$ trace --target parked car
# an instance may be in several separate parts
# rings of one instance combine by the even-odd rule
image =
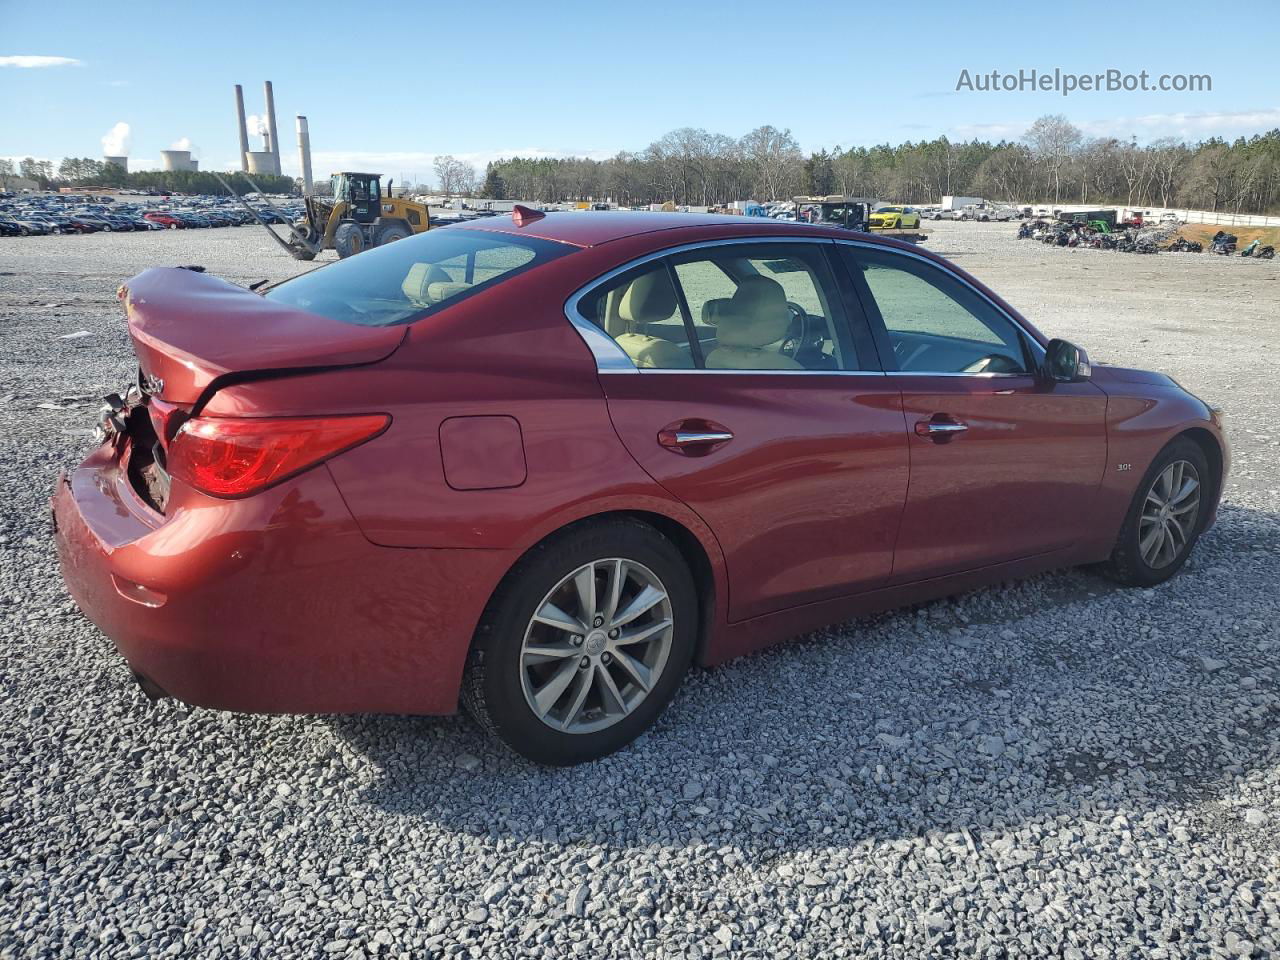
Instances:
[[[10,217],[4,216],[0,216],[0,236],[13,237],[24,235],[24,231],[21,225],[15,220]]]
[[[871,229],[918,229],[920,225],[920,216],[913,208],[900,206],[887,206],[874,211],[869,217],[869,225]]]
[[[1061,566],[1100,563],[1120,583],[1149,587],[1175,575],[1215,516],[1229,457],[1218,414],[1163,374],[1090,364],[1083,349],[1045,335],[982,283],[939,256],[883,237],[755,218],[651,213],[543,214],[517,207],[511,216],[427,232],[300,275],[258,293],[186,268],[150,268],[120,289],[140,366],[138,380],[103,410],[104,442],[55,486],[52,513],[63,575],[78,605],[113,640],[147,693],[240,712],[451,714],[461,697],[482,725],[526,757],[557,765],[597,758],[628,743],[654,723],[692,662],[713,665],[823,624]]]
[[[143,215],[145,219],[163,226],[169,229],[180,229],[185,227],[186,225],[182,219],[171,213],[166,211],[153,211]]]

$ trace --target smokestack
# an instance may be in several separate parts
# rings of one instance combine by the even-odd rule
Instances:
[[[274,160],[274,173],[279,176],[280,170],[280,155],[272,84],[269,80],[264,82],[265,104],[266,109],[269,143],[267,147],[268,151],[272,153]]]
[[[306,117],[299,115],[296,119],[297,138],[303,185],[303,195],[309,197],[312,193],[312,172],[308,122]]]
[[[249,146],[243,97],[242,85],[235,84],[235,95],[240,147],[241,170],[248,173],[248,160]]]

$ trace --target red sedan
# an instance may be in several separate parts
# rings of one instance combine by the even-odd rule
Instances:
[[[122,288],[140,379],[103,409],[104,442],[57,484],[52,504],[64,577],[80,608],[114,641],[147,693],[235,711],[452,713],[461,698],[479,721],[521,754],[548,763],[572,763],[604,755],[640,735],[672,697],[690,663],[715,664],[820,625],[1058,566],[1099,563],[1124,584],[1153,585],[1175,574],[1215,516],[1229,457],[1217,413],[1162,374],[1090,364],[1080,348],[1046,337],[994,293],[952,264],[910,245],[845,230],[748,218],[649,213],[537,214],[517,207],[516,214],[428,232],[304,274],[258,294],[187,268],[151,268]]]
[[[165,211],[151,211],[143,214],[143,218],[149,221],[160,225],[170,229],[180,229],[185,227],[186,225],[182,220]]]

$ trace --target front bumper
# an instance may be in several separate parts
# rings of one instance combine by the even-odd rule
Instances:
[[[506,551],[405,549],[374,546],[361,534],[324,466],[245,500],[190,499],[167,518],[151,510],[133,492],[109,445],[57,482],[52,501],[56,541],[64,580],[81,610],[112,640],[136,674],[164,692],[190,704],[246,712],[285,713],[377,712],[431,714],[453,713],[470,639],[490,593],[513,559]]]

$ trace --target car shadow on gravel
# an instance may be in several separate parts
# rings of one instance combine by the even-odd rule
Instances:
[[[539,768],[505,751],[466,718],[342,717],[327,721],[343,743],[377,767],[359,799],[386,812],[421,817],[453,830],[552,843],[634,847],[652,844],[729,843],[750,857],[943,831],[981,847],[981,830],[1061,817],[1092,819],[1120,811],[1131,817],[1213,796],[1227,782],[1274,761],[1277,737],[1275,597],[1257,585],[1280,582],[1280,516],[1228,506],[1184,573],[1154,590],[1123,590],[1085,571],[1062,571],[835,627],[715,669],[695,671],[656,728],[631,747],[601,761],[570,769]]]

